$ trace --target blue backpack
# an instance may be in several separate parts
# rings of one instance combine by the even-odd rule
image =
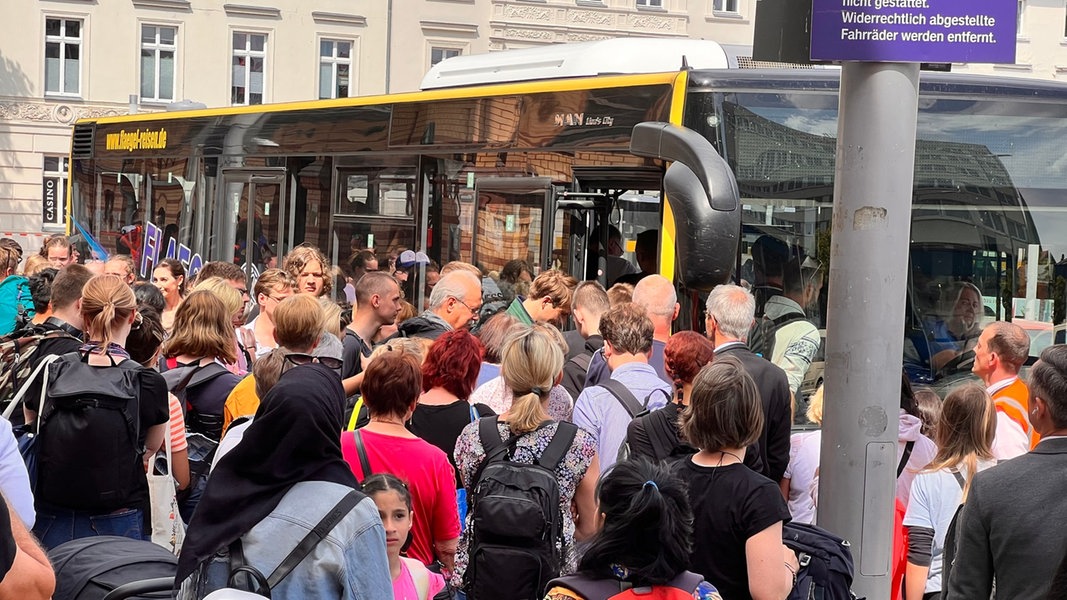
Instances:
[[[5,278],[0,284],[0,336],[5,336],[28,327],[31,320],[35,315],[35,311],[27,277],[12,275]]]

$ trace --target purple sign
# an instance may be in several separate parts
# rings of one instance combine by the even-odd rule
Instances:
[[[1016,2],[1012,0],[813,0],[811,30],[811,59],[833,61],[923,62],[1014,63],[1016,48]]]

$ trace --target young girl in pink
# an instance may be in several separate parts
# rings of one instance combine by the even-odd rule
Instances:
[[[387,552],[393,584],[395,600],[430,600],[446,586],[442,575],[430,571],[418,560],[401,556],[401,552],[410,544],[413,514],[411,495],[405,483],[395,476],[387,473],[380,473],[369,476],[363,483],[363,491],[372,498],[377,506],[385,532]]]

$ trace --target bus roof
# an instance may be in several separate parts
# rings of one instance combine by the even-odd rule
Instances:
[[[423,79],[420,87],[424,90],[471,86],[481,84],[582,77],[612,74],[638,74],[677,71],[685,65],[697,69],[727,68],[731,66],[727,50],[718,43],[704,40],[640,38],[619,38],[569,44],[553,44],[531,48],[449,58],[433,66]]]

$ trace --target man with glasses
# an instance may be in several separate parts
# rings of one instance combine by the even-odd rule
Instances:
[[[259,358],[267,354],[278,345],[275,340],[275,326],[273,318],[274,310],[281,301],[293,295],[294,291],[295,281],[288,272],[278,269],[269,269],[262,273],[255,286],[255,293],[260,313],[244,327],[254,333],[255,343],[255,358]]]
[[[531,325],[535,322],[545,322],[559,327],[564,319],[570,314],[570,300],[578,283],[575,278],[558,270],[552,269],[540,273],[532,282],[528,297],[518,296],[507,309],[508,313],[526,325]]]
[[[481,279],[468,271],[458,270],[445,274],[435,286],[429,298],[429,308],[420,315],[407,320],[400,324],[398,331],[399,337],[416,337],[434,340],[443,333],[457,329],[471,327],[478,318],[482,303]]]

